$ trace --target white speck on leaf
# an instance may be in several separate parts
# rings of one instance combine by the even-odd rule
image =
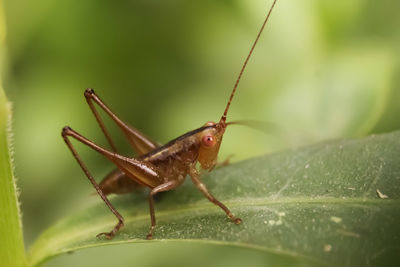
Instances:
[[[376,189],[376,192],[379,198],[384,199],[388,198],[388,196],[384,194],[378,189]]]
[[[271,225],[275,225],[275,221],[273,220],[269,220],[269,224]]]
[[[310,166],[310,164],[306,164],[305,167],[307,170]]]
[[[337,232],[342,235],[345,236],[357,238],[360,238],[360,234],[354,232],[341,230],[338,230]]]
[[[323,249],[324,249],[325,252],[330,252],[332,250],[332,246],[329,244],[325,244]]]
[[[334,216],[332,216],[331,215],[330,220],[336,223],[341,223],[342,222],[342,218]]]

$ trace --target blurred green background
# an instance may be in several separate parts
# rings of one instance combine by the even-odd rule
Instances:
[[[223,0],[219,1],[149,0],[116,1],[92,0],[79,1],[27,0],[3,0],[7,32],[3,73],[4,87],[14,106],[14,139],[16,172],[21,193],[24,229],[27,247],[47,227],[63,216],[73,213],[77,208],[100,200],[88,196],[93,190],[60,137],[61,128],[67,124],[99,144],[107,145],[83,97],[84,88],[92,87],[111,108],[126,121],[155,139],[163,143],[210,120],[219,120],[235,80],[272,0]],[[234,161],[332,138],[354,137],[400,129],[400,32],[399,1],[392,0],[314,1],[278,0],[277,6],[246,70],[228,116],[230,120],[249,119],[273,122],[286,130],[268,135],[244,127],[232,126],[225,136],[220,155],[222,160],[232,153]],[[144,247],[132,245],[83,251],[51,261],[45,266],[70,266],[78,263],[88,267],[96,261],[97,266],[109,266],[111,256],[117,266],[157,266],[162,263],[178,266],[177,257],[182,257],[181,265],[186,267],[196,251],[199,266],[206,263],[238,265],[261,266],[265,263],[263,253],[244,250],[201,245],[184,245],[186,257],[181,255],[182,244],[158,244]],[[113,167],[102,158],[86,148],[79,146],[79,150],[95,176],[100,179]],[[112,126],[110,130],[124,154],[132,154],[118,129]]]

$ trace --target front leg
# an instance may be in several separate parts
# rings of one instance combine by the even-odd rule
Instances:
[[[199,180],[199,176],[198,171],[194,168],[196,167],[191,167],[190,171],[190,175],[193,182],[199,190],[203,193],[206,198],[214,204],[222,208],[230,219],[236,224],[239,224],[243,221],[239,218],[234,216],[230,210],[222,203],[215,198],[211,193],[209,193],[205,185]]]

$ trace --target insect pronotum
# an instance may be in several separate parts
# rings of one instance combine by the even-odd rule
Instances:
[[[131,192],[140,187],[150,187],[149,199],[151,226],[146,239],[152,239],[156,224],[153,196],[160,192],[171,190],[181,185],[188,174],[196,186],[208,200],[220,207],[235,224],[240,224],[242,220],[234,215],[227,207],[213,196],[199,178],[199,172],[195,166],[198,161],[202,169],[211,171],[217,163],[217,156],[225,129],[233,122],[226,122],[228,111],[242,75],[264,28],[268,20],[277,0],[274,0],[271,6],[237,78],[223,114],[219,122],[208,122],[201,127],[186,133],[162,146],[158,145],[135,128],[129,126],[113,113],[108,107],[95,93],[93,89],[86,89],[84,93],[86,100],[110,146],[111,150],[105,149],[94,143],[67,126],[62,129],[62,137],[80,166],[99,195],[111,211],[117,217],[118,222],[110,232],[99,233],[97,237],[104,236],[111,240],[124,225],[124,219],[107,198],[110,193],[119,194]],[[73,138],[95,150],[107,158],[116,165],[116,169],[109,173],[98,185],[72,144],[69,137]],[[116,148],[94,104],[96,104],[108,114],[126,136],[133,149],[138,156],[134,158],[126,157],[118,153]]]

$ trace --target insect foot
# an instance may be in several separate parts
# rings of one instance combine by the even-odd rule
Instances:
[[[114,227],[112,231],[108,232],[103,232],[96,235],[97,238],[101,238],[103,235],[106,239],[110,240],[113,239],[113,238],[116,234],[124,225],[123,221],[119,221],[119,223]]]
[[[103,232],[96,235],[96,237],[100,239],[102,236],[106,236],[104,237],[109,240],[114,239],[112,238],[116,235],[112,233],[114,232],[110,231],[112,232]]]
[[[149,232],[146,237],[147,240],[152,240],[153,238],[153,234],[155,227],[155,225],[152,225],[150,228]]]
[[[228,215],[228,216],[231,220],[233,222],[237,225],[242,223],[242,219],[239,218],[234,216],[233,214],[229,212]]]
[[[240,218],[233,218],[232,220],[236,225],[237,223],[237,225],[242,223],[242,219]]]

